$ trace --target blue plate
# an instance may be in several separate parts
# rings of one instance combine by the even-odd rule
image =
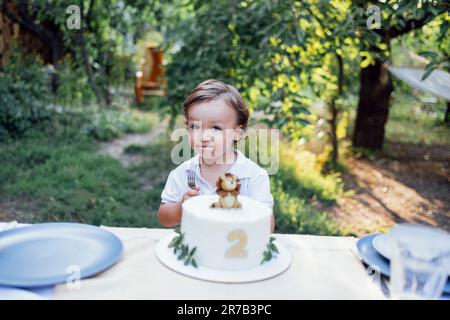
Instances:
[[[363,261],[368,265],[379,269],[381,274],[388,277],[390,276],[390,264],[389,260],[385,258],[377,252],[372,243],[373,239],[380,234],[371,234],[359,239],[357,242],[357,249],[360,256]],[[450,278],[449,278],[444,289],[444,293],[450,294]]]
[[[25,288],[52,285],[72,280],[79,275],[82,278],[90,277],[112,266],[119,258],[123,251],[122,242],[112,233],[95,226],[73,223],[44,223],[8,230],[0,233],[0,285],[12,286]]]

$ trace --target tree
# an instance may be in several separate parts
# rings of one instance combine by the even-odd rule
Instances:
[[[119,85],[122,78],[118,74],[122,56],[132,50],[135,41],[149,30],[159,28],[164,18],[163,12],[167,6],[172,6],[172,1],[166,4],[156,0],[151,1],[143,0],[112,0],[106,3],[94,0],[80,0],[76,1],[66,0],[55,1],[49,0],[2,0],[2,13],[25,29],[33,34],[49,47],[51,58],[50,62],[55,70],[53,81],[53,87],[55,94],[58,87],[59,66],[61,58],[68,55],[74,63],[75,68],[81,68],[85,71],[90,87],[99,103],[107,105],[111,103],[111,86]],[[81,29],[69,29],[66,23],[68,18],[67,8],[73,5],[79,6],[81,15]],[[10,7],[17,7],[17,14],[13,13]]]
[[[329,108],[330,140],[332,146],[331,161],[334,165],[338,157],[337,123],[344,96],[349,92],[347,85],[353,79],[350,73],[346,78],[344,70],[348,70],[358,56],[358,50],[353,35],[353,16],[347,14],[351,1],[314,2],[310,1],[286,2],[282,1],[275,4],[270,1],[216,1],[212,2],[194,1],[194,14],[179,24],[173,38],[169,39],[177,48],[167,69],[169,81],[169,101],[174,115],[179,112],[178,107],[191,89],[201,81],[210,78],[216,78],[233,83],[244,95],[250,103],[251,109],[264,111],[267,115],[265,120],[273,127],[279,127],[290,139],[297,139],[311,133],[311,123],[315,123],[319,117],[311,112],[313,101],[320,97]]]
[[[432,73],[431,72],[437,68],[441,68],[445,70],[450,73],[450,34],[448,31],[450,27],[450,18],[448,14],[441,15],[439,30],[439,34],[437,36],[433,35],[434,39],[433,39],[438,45],[436,52],[430,51],[424,51],[419,54],[429,57],[431,60],[426,67],[426,71],[424,75],[424,79],[425,78]],[[447,101],[447,106],[444,118],[444,122],[450,124],[450,101]]]
[[[377,35],[376,41],[363,41],[364,49],[373,56],[373,63],[366,67],[362,67],[360,71],[360,87],[359,100],[353,136],[353,146],[362,147],[374,150],[382,148],[384,140],[384,129],[389,115],[390,97],[393,90],[392,79],[387,69],[386,61],[390,56],[390,44],[391,40],[423,26],[431,21],[439,15],[449,10],[449,4],[444,1],[393,1],[374,2],[379,6],[382,16],[380,29],[363,29],[361,38],[365,39],[371,32]],[[355,0],[353,10],[364,9],[372,2]]]
[[[45,25],[37,23],[36,22],[34,17],[35,11],[30,12],[30,3],[26,0],[14,1],[6,0],[2,0],[1,13],[14,23],[16,23],[22,28],[40,39],[42,43],[47,45],[49,50],[50,62],[57,70],[58,66],[58,63],[64,52],[63,38],[62,33],[53,21],[47,21]],[[56,92],[59,84],[58,76],[55,72],[52,77],[52,89],[54,93]]]

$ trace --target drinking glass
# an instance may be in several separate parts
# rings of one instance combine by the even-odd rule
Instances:
[[[422,239],[416,238],[415,243],[411,241],[412,237],[394,237],[393,242],[393,255],[391,258],[391,277],[390,281],[391,289],[391,297],[395,299],[439,299],[443,291],[449,272],[450,250],[433,250],[417,243]]]

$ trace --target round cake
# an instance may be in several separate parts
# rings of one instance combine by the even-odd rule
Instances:
[[[271,242],[271,228],[272,210],[264,204],[246,196],[238,195],[237,198],[241,207],[230,208],[212,207],[219,199],[219,195],[200,195],[186,200],[182,206],[182,217],[180,233],[182,237],[178,245],[182,242],[186,249],[186,255],[195,260],[195,265],[210,268],[228,270],[239,270],[258,266],[267,259],[267,255],[274,246]]]

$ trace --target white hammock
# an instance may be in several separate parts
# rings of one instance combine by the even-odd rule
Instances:
[[[423,69],[401,67],[397,67],[389,66],[388,70],[398,78],[406,82],[410,85],[416,88],[430,93],[434,95],[442,98],[450,102],[450,74],[444,71],[436,69],[424,80],[421,80],[425,70]]]

